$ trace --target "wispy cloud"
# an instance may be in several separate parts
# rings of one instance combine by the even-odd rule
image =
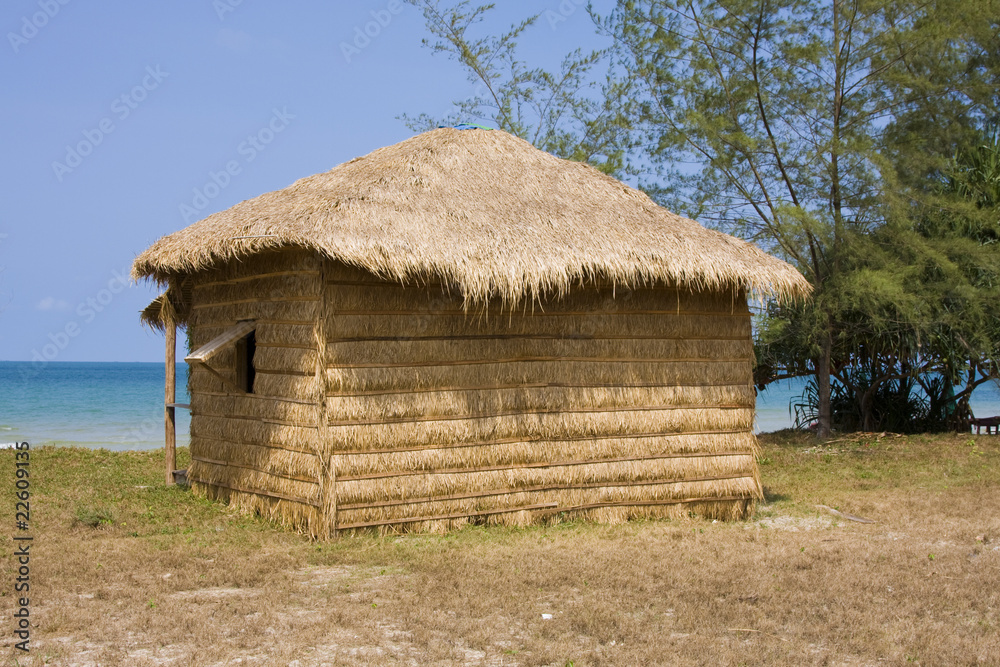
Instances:
[[[47,296],[39,301],[35,306],[36,310],[45,311],[63,311],[69,309],[70,305],[67,301],[50,296]]]

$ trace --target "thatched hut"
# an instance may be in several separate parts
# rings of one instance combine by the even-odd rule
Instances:
[[[155,243],[135,260],[134,275],[167,285],[167,293],[145,311],[147,321],[186,324],[191,342],[191,483],[197,491],[321,535],[353,528],[437,530],[476,521],[524,524],[558,513],[609,521],[692,512],[724,518],[744,517],[762,492],[755,457],[750,293],[792,298],[808,293],[806,281],[793,268],[746,243],[664,210],[642,193],[581,163],[560,160],[503,131],[433,130],[219,212]]]

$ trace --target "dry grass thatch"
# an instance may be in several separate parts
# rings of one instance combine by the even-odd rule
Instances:
[[[787,299],[807,294],[810,286],[794,268],[745,242],[709,229],[657,206],[648,196],[582,163],[558,159],[503,131],[441,129],[421,134],[270,193],[243,202],[156,242],[136,259],[132,275],[164,281],[267,249],[292,246],[307,248],[389,279],[405,282],[439,277],[459,291],[468,303],[498,298],[506,304],[566,292],[574,284],[596,277],[631,286],[663,281],[696,290],[731,287]]]
[[[166,323],[172,320],[169,304],[166,291],[158,296],[140,312],[140,320],[142,324],[150,328],[161,332],[165,329]]]
[[[196,491],[317,535],[343,530],[416,531],[453,529],[468,523],[523,525],[567,515],[612,523],[638,517],[671,517],[694,512],[715,518],[744,518],[761,496],[754,435],[749,317],[744,294],[718,290],[695,293],[670,288],[612,289],[591,285],[531,307],[498,314],[495,307],[476,313],[463,312],[461,298],[438,285],[400,286],[301,249],[258,254],[254,262],[228,262],[195,275],[189,325],[194,346],[206,342],[234,321],[249,318],[258,322],[254,394],[234,394],[202,368],[192,371],[191,479]],[[236,354],[226,349],[212,360],[217,372],[233,378]]]
[[[191,313],[191,305],[193,297],[193,282],[189,277],[178,280],[168,281],[168,288],[158,296],[140,312],[140,320],[142,324],[154,330],[163,332],[168,324],[186,325]]]

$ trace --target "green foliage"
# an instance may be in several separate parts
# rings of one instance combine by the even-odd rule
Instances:
[[[494,8],[493,4],[473,5],[467,0],[442,8],[440,0],[407,0],[422,9],[428,30],[435,39],[422,41],[425,46],[463,64],[476,93],[470,98],[456,103],[457,112],[440,119],[422,113],[414,118],[405,114],[401,117],[414,131],[423,131],[442,125],[452,125],[472,119],[490,124],[529,141],[538,148],[571,160],[584,161],[609,174],[622,173],[625,168],[624,157],[632,139],[621,102],[628,100],[631,85],[627,77],[617,77],[611,66],[602,81],[595,73],[595,67],[606,60],[607,53],[603,51],[584,52],[577,50],[565,57],[558,72],[528,67],[517,57],[518,42],[539,17],[537,13],[514,25],[498,36],[477,36],[473,34]]]
[[[111,508],[103,507],[79,506],[75,512],[75,521],[81,524],[92,528],[113,525],[114,521],[114,516]]]
[[[968,400],[975,387],[1000,375],[1000,323],[995,306],[1000,302],[1000,256],[996,249],[1000,211],[989,191],[1000,177],[1000,151],[995,130],[989,130],[970,148],[957,154],[943,176],[923,191],[903,190],[909,204],[892,208],[892,196],[886,195],[886,221],[868,234],[869,252],[854,254],[837,289],[841,301],[835,305],[837,329],[833,338],[833,390],[831,401],[833,426],[844,429],[913,431],[917,430],[968,429]],[[758,382],[763,384],[776,368],[796,368],[808,354],[808,319],[800,308],[771,309],[760,331]],[[802,418],[815,418],[817,397],[808,392],[803,398]]]
[[[962,152],[956,160],[956,165],[949,177],[947,185],[948,190],[960,195],[963,199],[975,205],[979,209],[991,212],[983,221],[983,227],[967,227],[963,231],[984,243],[997,241],[1000,217],[994,213],[1000,205],[1000,125],[994,123],[971,147]]]
[[[873,385],[864,368],[852,368],[850,384],[835,380],[832,385],[831,407],[833,428],[842,432],[864,431],[886,431],[896,433],[918,433],[943,430],[936,421],[930,427],[930,400],[920,393],[913,379],[905,377]],[[796,428],[805,429],[817,419],[817,390],[815,380],[810,380],[798,402],[794,406]],[[863,411],[851,387],[874,387],[867,413]]]

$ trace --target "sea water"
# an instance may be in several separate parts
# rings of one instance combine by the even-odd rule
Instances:
[[[51,445],[130,450],[161,448],[164,442],[164,398],[165,368],[163,363],[49,362],[0,362],[0,443],[27,441],[34,446]],[[176,412],[177,445],[188,445],[190,417],[187,410],[178,408]],[[187,365],[182,363],[177,366],[176,403],[187,403]]]
[[[155,449],[163,446],[164,364],[158,363],[0,362],[0,445],[27,440],[34,446],[46,445],[73,446],[119,450]],[[775,382],[757,396],[756,429],[759,433],[793,427],[794,412],[790,407],[802,394],[806,380]],[[979,417],[1000,415],[1000,391],[991,381],[977,389],[971,402],[974,413]],[[188,445],[190,421],[188,410],[177,408],[177,445]],[[188,403],[186,363],[177,365],[177,403]]]
[[[804,377],[795,379],[779,381],[771,384],[757,395],[756,432],[770,432],[793,427],[795,416],[795,404],[800,403],[808,380]],[[995,382],[989,381],[976,388],[970,399],[970,406],[975,417],[1000,416],[1000,389]]]

